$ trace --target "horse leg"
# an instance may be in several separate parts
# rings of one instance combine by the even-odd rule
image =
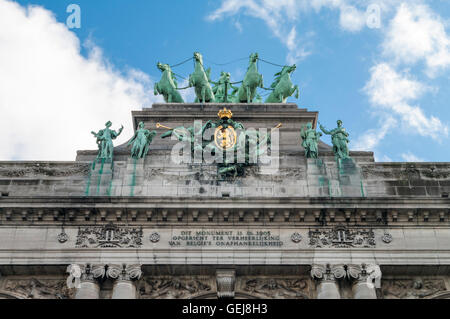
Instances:
[[[296,92],[296,96],[295,96],[298,100],[299,96],[299,90],[298,85],[295,85],[292,91],[291,95],[295,92]]]
[[[203,86],[201,92],[202,99],[202,103],[206,103],[205,98],[206,100],[206,87]]]
[[[250,98],[251,100],[251,93],[250,88],[248,85],[246,88],[247,99],[247,103],[251,103]]]
[[[168,97],[167,101],[168,99],[168,103],[172,103],[173,97],[172,99],[172,94],[170,93],[168,93]]]

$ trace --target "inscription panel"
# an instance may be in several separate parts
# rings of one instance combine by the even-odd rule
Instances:
[[[284,245],[285,238],[282,238],[279,232],[275,232],[270,230],[230,230],[175,230],[167,244],[171,247],[199,247],[222,248],[279,248]]]

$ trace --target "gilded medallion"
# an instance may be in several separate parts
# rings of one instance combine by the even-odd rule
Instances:
[[[231,148],[235,146],[236,144],[237,139],[237,135],[235,130],[232,126],[228,126],[227,128],[222,127],[224,126],[220,126],[215,130],[214,139],[215,143],[218,148],[222,150],[226,150]]]

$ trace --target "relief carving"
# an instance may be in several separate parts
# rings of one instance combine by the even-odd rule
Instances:
[[[373,179],[384,178],[389,179],[395,177],[392,175],[394,175],[392,171],[388,169],[386,169],[382,167],[377,169],[376,167],[370,166],[362,166],[361,169],[363,178],[366,179],[370,179],[375,178]]]
[[[113,248],[117,247],[124,248],[138,248],[142,246],[142,242],[143,234],[142,227],[138,228],[136,227],[118,226],[111,223],[104,226],[92,226],[80,227],[77,235],[76,246],[78,248]]]
[[[422,174],[426,177],[436,179],[445,179],[449,177],[450,175],[450,170],[445,170],[447,171],[441,170],[435,170],[437,169],[433,167],[422,171]]]
[[[310,246],[317,248],[328,247],[344,248],[357,247],[372,248],[376,246],[375,236],[373,231],[370,229],[365,229],[359,228],[355,229],[342,226],[338,226],[332,229],[327,228],[323,229],[317,229],[309,231]]]
[[[261,298],[270,299],[310,299],[310,281],[306,279],[292,278],[278,278],[274,279],[264,278],[243,278],[239,280],[240,282],[240,291],[246,294]]]
[[[73,299],[74,297],[75,291],[68,288],[66,284],[66,280],[62,279],[43,279],[39,280],[35,278],[29,279],[20,279],[16,280],[10,279],[6,281],[5,285],[4,290],[9,291],[22,296],[26,299]]]
[[[388,299],[417,299],[430,297],[440,292],[446,291],[444,280],[440,279],[411,279],[399,280],[393,279],[395,280],[384,280],[381,285],[383,298]]]
[[[86,163],[82,163],[69,165],[65,166],[57,166],[53,167],[46,164],[41,164],[36,164],[28,165],[19,168],[15,167],[9,167],[4,165],[0,166],[0,176],[11,177],[20,177],[41,175],[55,177],[63,177],[76,175],[87,176],[90,170],[90,165]]]
[[[157,278],[157,277],[146,277],[140,284],[139,289],[140,299],[186,299],[195,297],[195,296],[204,294],[212,291],[212,278],[188,277]]]

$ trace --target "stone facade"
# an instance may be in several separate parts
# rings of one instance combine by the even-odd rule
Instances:
[[[300,141],[300,127],[307,122],[317,125],[318,113],[300,109],[294,104],[230,104],[235,119],[249,128],[270,128],[281,123],[276,170],[266,170],[264,165],[249,166],[242,177],[224,179],[218,176],[216,164],[177,164],[172,161],[171,152],[176,141],[155,137],[146,159],[135,161],[129,158],[130,149],[123,145],[116,147],[114,163],[95,163],[96,151],[79,151],[75,162],[0,162],[0,298],[60,299],[69,298],[147,298],[155,299],[188,298],[288,298],[297,299],[330,298],[450,298],[450,224],[449,219],[450,163],[377,163],[370,152],[350,152],[352,159],[338,167],[330,146],[320,142],[318,160],[306,159]],[[155,128],[157,122],[172,127],[192,125],[194,119],[204,121],[217,118],[217,112],[224,105],[208,104],[158,104],[149,109],[133,112],[134,127],[143,120],[147,128]],[[77,287],[69,288],[66,281],[68,265],[73,265],[71,275]]]

